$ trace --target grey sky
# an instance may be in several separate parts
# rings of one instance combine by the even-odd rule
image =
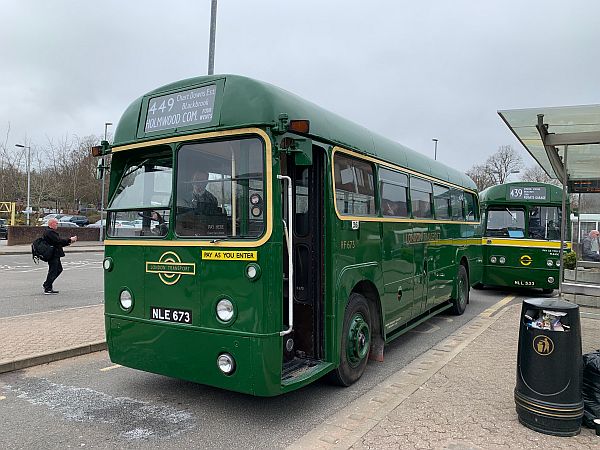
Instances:
[[[219,0],[215,73],[234,73],[257,78],[277,85],[427,155],[433,157],[433,138],[439,139],[438,159],[462,171],[483,160],[503,144],[522,149],[496,113],[497,109],[600,103],[600,26],[600,1],[453,0],[407,1],[304,0],[300,2],[277,0]],[[175,80],[207,74],[210,0],[131,1],[115,0],[95,2],[76,0],[0,0],[0,139],[3,143],[10,123],[9,147],[27,140],[35,147],[42,147],[49,141],[75,135],[103,134],[104,122],[117,122],[129,102],[152,89]],[[527,155],[526,164],[534,164]]]

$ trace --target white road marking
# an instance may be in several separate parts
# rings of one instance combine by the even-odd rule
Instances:
[[[104,372],[112,370],[118,368],[122,367],[121,365],[117,364],[112,366],[111,366],[100,369],[101,372]]]

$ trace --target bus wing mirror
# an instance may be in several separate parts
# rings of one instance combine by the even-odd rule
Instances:
[[[295,157],[295,161],[296,165],[303,166],[307,166],[312,165],[312,140],[305,138],[301,138],[299,139],[294,139],[296,146]]]
[[[105,168],[104,163],[104,158],[102,158],[98,160],[96,170],[96,179],[101,180],[104,178],[104,172]]]
[[[307,138],[291,137],[286,134],[280,142],[280,148],[290,154],[293,154],[295,159],[295,164],[301,166],[307,166],[312,165],[312,140]]]

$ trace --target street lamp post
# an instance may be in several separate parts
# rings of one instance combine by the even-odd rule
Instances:
[[[101,184],[101,193],[100,224],[99,241],[102,242],[104,238],[104,208],[105,186],[105,177],[106,169],[105,162],[105,158],[103,155],[101,162],[102,169]],[[108,126],[112,126],[113,124],[107,121],[104,125],[104,141],[108,140],[107,139],[107,132]]]
[[[438,139],[434,138],[432,140],[434,143],[434,160],[437,160],[437,151]]]
[[[209,51],[208,75],[214,75],[214,59],[215,49],[216,27],[217,4],[217,0],[211,0],[211,19],[210,28]]]
[[[31,147],[20,144],[16,144],[15,146],[21,148],[27,149],[28,151],[27,162],[27,206],[26,210],[27,220],[27,224],[29,227],[30,223],[30,163],[31,163],[30,159]]]

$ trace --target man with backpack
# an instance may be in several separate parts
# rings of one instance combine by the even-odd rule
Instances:
[[[73,236],[68,239],[64,239],[60,237],[56,230],[58,226],[58,220],[54,218],[48,219],[48,227],[44,230],[43,239],[54,249],[51,255],[47,260],[49,268],[46,280],[43,284],[44,295],[57,294],[60,292],[53,289],[53,283],[63,270],[61,263],[60,258],[66,256],[62,248],[77,241],[77,236]]]

